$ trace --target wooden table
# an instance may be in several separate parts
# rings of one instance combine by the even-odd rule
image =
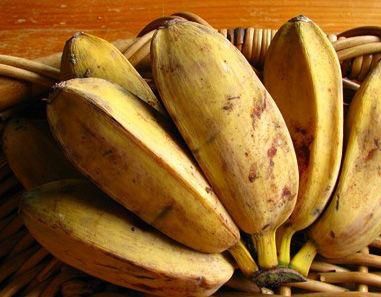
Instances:
[[[276,28],[293,16],[300,14],[305,14],[314,20],[327,32],[338,32],[351,27],[362,25],[381,25],[381,1],[375,0],[352,1],[348,0],[297,1],[235,0],[190,1],[180,0],[164,0],[160,1],[148,0],[42,0],[0,0],[0,53],[32,58],[47,55],[61,50],[65,41],[76,31],[85,31],[93,33],[110,40],[129,37],[136,33],[148,22],[157,17],[167,15],[180,10],[191,11],[200,15],[217,28],[235,27],[240,26],[244,27],[251,26],[257,27]]]

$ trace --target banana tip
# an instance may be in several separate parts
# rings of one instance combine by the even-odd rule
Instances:
[[[312,20],[307,17],[303,15],[299,15],[289,20],[289,22],[312,22],[310,21]]]
[[[159,29],[163,29],[164,27],[164,29],[168,28],[173,25],[184,22],[186,22],[186,20],[182,18],[173,18],[175,19],[166,20],[159,28]]]
[[[74,34],[72,37],[73,38],[77,38],[85,34],[84,32],[80,31],[75,33]]]
[[[58,95],[60,91],[66,87],[66,81],[62,81],[53,85],[50,92],[48,97],[43,100],[44,101],[48,104],[52,102],[57,95]]]
[[[60,82],[59,82],[55,84],[52,86],[53,90],[65,88],[63,87],[66,87],[67,83],[66,81],[62,81]]]

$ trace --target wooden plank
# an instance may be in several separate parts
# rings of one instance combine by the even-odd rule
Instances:
[[[381,25],[381,1],[374,0],[354,1],[341,0],[335,1],[322,0],[318,1],[273,1],[251,0],[243,1],[239,0],[187,1],[170,0],[164,1],[138,0],[115,0],[111,1],[99,0],[72,0],[50,1],[16,0],[0,0],[0,53],[32,58],[52,53],[60,50],[65,40],[73,33],[77,31],[88,31],[110,40],[125,38],[137,33],[146,23],[157,17],[183,10],[191,11],[200,15],[217,28],[227,27],[248,26],[276,28],[293,16],[303,13],[313,19],[327,32],[338,32],[351,27],[362,25]]]

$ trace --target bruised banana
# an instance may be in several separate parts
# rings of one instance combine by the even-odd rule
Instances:
[[[111,197],[144,220],[173,239],[199,251],[210,253],[218,253],[228,249],[232,253],[243,272],[249,274],[258,268],[239,238],[239,231],[190,156],[176,140],[173,129],[163,117],[131,93],[105,80],[95,78],[71,79],[57,85],[47,109],[49,122],[54,135],[61,144],[68,158],[86,175]]]
[[[71,180],[63,180],[50,183],[34,189],[26,194],[21,204],[21,214],[27,227],[35,238],[56,257],[74,267],[114,284],[161,296],[206,296],[212,294],[232,276],[234,268],[221,254],[205,254],[194,251],[176,243],[146,224],[110,199],[87,181]]]
[[[78,32],[66,42],[63,51],[61,62],[61,79],[65,80],[73,78],[93,77],[98,78],[102,78],[117,84],[126,89],[163,114],[167,114],[164,109],[146,82],[135,69],[128,60],[114,45],[103,39],[93,35],[81,32]]]
[[[381,65],[379,63],[363,83],[351,102],[345,125],[345,140],[346,150],[338,184],[332,199],[323,214],[311,228],[309,232],[310,239],[295,256],[291,262],[291,266],[306,275],[313,259],[317,252],[327,258],[341,258],[359,251],[373,241],[381,232],[381,185],[380,180],[381,170]]]
[[[273,100],[241,53],[227,40],[221,35],[211,29],[195,23],[184,21],[169,21],[165,26],[159,29],[153,38],[151,49],[153,74],[156,85],[166,108],[218,196],[239,227],[247,233],[252,234],[258,254],[259,264],[262,268],[271,268],[278,265],[275,241],[275,230],[290,216],[296,201],[298,186],[298,173],[297,162],[291,139],[284,121]]]
[[[63,157],[62,153],[51,135],[47,121],[43,120],[20,118],[16,118],[9,121],[6,125],[3,132],[3,150],[10,167],[19,181],[26,189],[30,189],[48,182],[66,178],[73,178],[81,176],[70,163],[70,162]]]
[[[158,232],[147,227],[132,214],[112,202],[93,186],[85,182],[74,181],[70,182],[57,182],[55,190],[49,185],[49,197],[53,197],[50,202],[43,199],[49,199],[44,193],[40,196],[34,192],[34,200],[25,199],[22,213],[27,226],[38,240],[58,258],[83,271],[86,266],[86,272],[100,277],[114,283],[139,290],[154,290],[155,294],[187,295],[193,292],[194,296],[211,294],[226,282],[232,274],[232,266],[220,255],[208,255],[192,251],[164,237]],[[7,123],[4,132],[5,153],[10,166],[27,190],[55,180],[80,177],[80,175],[65,158],[50,133],[47,121],[28,119],[16,119]],[[93,252],[83,252],[82,243],[88,251],[96,243],[112,247],[108,255],[95,258]],[[86,235],[95,226],[101,228],[98,223],[100,215],[111,228],[100,234],[95,234],[92,243]],[[144,248],[137,251],[138,246],[127,252],[128,245],[136,242],[141,243]],[[120,226],[124,237],[118,237],[111,231]],[[53,206],[55,202],[65,205],[64,211],[60,212]],[[122,280],[115,276],[119,268],[126,274]],[[104,268],[94,263],[94,259],[109,268],[103,275]],[[60,245],[60,249],[55,249],[50,240]],[[61,235],[66,230],[71,230],[71,234]],[[96,211],[90,213],[89,209],[95,210],[93,202],[97,205]],[[60,224],[54,224],[54,219],[59,220]],[[39,225],[35,224],[33,220],[39,220]],[[114,270],[112,274],[108,275],[108,270]],[[107,213],[107,218],[103,217],[103,212]],[[64,188],[68,191],[61,195]],[[75,252],[75,256],[66,251]],[[77,234],[84,236],[75,238]],[[179,266],[173,265],[174,260]],[[129,238],[125,243],[123,238]],[[66,242],[71,242],[70,248]],[[112,255],[122,255],[119,258]],[[90,222],[86,226],[83,222]],[[68,215],[71,219],[65,220]]]
[[[326,36],[317,25],[303,15],[289,21],[281,27],[273,39],[265,60],[264,73],[264,83],[267,89],[274,99],[286,122],[293,141],[298,161],[299,171],[299,187],[297,203],[291,216],[278,230],[277,234],[279,245],[279,261],[281,265],[288,265],[290,260],[290,245],[292,236],[295,232],[306,228],[316,220],[323,210],[332,192],[336,182],[341,162],[343,135],[343,101],[340,65],[335,50]]]

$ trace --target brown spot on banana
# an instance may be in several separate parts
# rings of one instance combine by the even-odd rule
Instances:
[[[301,134],[305,136],[307,135],[307,130],[305,128],[301,127],[295,127],[295,132]]]
[[[371,160],[373,158],[377,151],[381,151],[381,145],[380,140],[375,138],[374,141],[374,145],[375,147],[370,150],[369,151],[365,159],[367,161]]]
[[[206,187],[205,190],[208,194],[213,192],[212,188],[208,187]]]
[[[223,107],[222,109],[229,112],[232,111],[233,107],[233,103],[228,101]]]
[[[86,69],[85,73],[84,73],[83,77],[88,78],[86,77],[91,77],[91,70],[90,69]]]
[[[297,157],[299,171],[301,176],[302,174],[308,170],[310,158],[310,147],[313,141],[313,137],[309,135],[309,137],[306,136],[302,138],[301,137],[302,141],[293,140],[296,153]]]
[[[254,106],[252,111],[251,116],[253,120],[253,126],[257,118],[260,119],[262,114],[266,108],[267,104],[266,101],[267,103],[266,97],[264,97],[263,102],[260,104],[256,104],[258,105]]]
[[[282,190],[282,198],[286,198],[290,200],[292,200],[294,195],[293,196],[288,186],[285,186]]]
[[[316,217],[320,215],[321,211],[321,209],[319,208],[314,208],[311,213],[312,215],[312,216]]]
[[[263,99],[262,102],[256,103],[253,107],[250,115],[252,119],[252,125],[255,130],[255,127],[257,119],[260,119],[262,114],[265,110],[267,106],[267,92],[265,91],[263,95]]]
[[[274,145],[274,143],[271,147],[271,148],[268,149],[267,154],[269,158],[273,158],[276,154],[277,153],[277,149]]]
[[[239,98],[242,96],[238,95],[235,95],[237,96],[227,96],[227,100],[241,99]]]
[[[176,204],[172,201],[162,208],[154,219],[151,224],[154,225],[156,225],[158,221],[162,220],[165,217],[170,214],[170,213],[174,207],[174,204]]]
[[[234,100],[240,99],[241,96],[239,95],[226,95],[227,102],[226,102],[222,108],[224,109],[222,110],[225,110],[229,112],[233,110],[234,106],[233,102],[231,101]]]
[[[252,164],[250,168],[250,169],[249,173],[248,178],[251,183],[255,181],[258,177],[257,174],[256,165],[254,164]]]

